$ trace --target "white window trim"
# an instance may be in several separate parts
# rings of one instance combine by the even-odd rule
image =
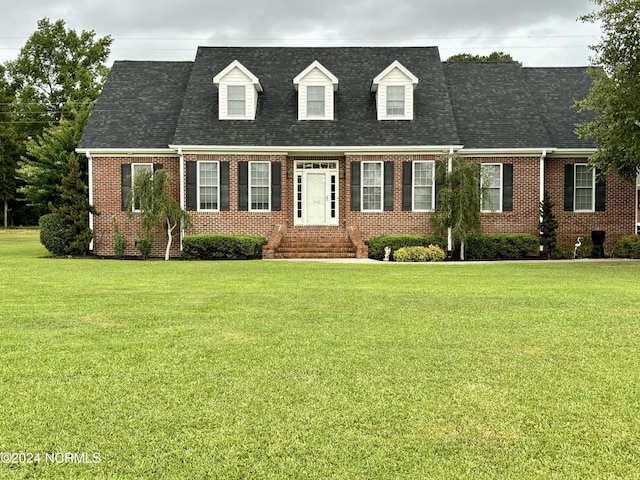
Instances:
[[[210,212],[220,212],[220,161],[198,161],[197,164],[197,211]],[[216,209],[202,209],[201,206],[200,192],[201,188],[200,171],[200,164],[216,164],[217,172],[217,196],[216,203],[219,207]],[[209,187],[212,185],[205,185]]]
[[[371,91],[376,93],[377,113],[379,121],[390,120],[413,120],[415,112],[414,105],[414,91],[420,80],[398,61],[396,60],[377,76],[373,80]],[[404,115],[391,115],[387,113],[387,95],[386,88],[390,86],[405,86],[405,96]],[[387,78],[393,71],[398,71],[406,80],[400,81],[396,78]]]
[[[133,201],[134,189],[135,185],[136,167],[147,166],[151,168],[152,176],[153,174],[153,163],[145,162],[139,163],[131,163],[131,191],[132,199]],[[131,201],[131,205],[132,211],[138,213],[142,210],[135,208],[135,202]]]
[[[413,161],[412,164],[412,211],[419,212],[433,212],[435,209],[435,161]],[[415,178],[416,180],[415,168],[417,164],[432,164],[431,190],[431,209],[419,209],[415,208],[415,189],[416,185]],[[421,185],[419,186],[423,187],[426,185]]]
[[[400,84],[394,83],[392,84],[387,84],[385,87],[386,94],[385,101],[385,116],[391,119],[406,119],[408,115],[407,114],[407,84]],[[389,89],[396,87],[402,87],[403,89],[402,109],[403,109],[402,113],[398,114],[389,112]]]
[[[243,83],[229,83],[224,86],[226,90],[226,118],[231,119],[249,119],[249,115],[247,115],[248,99],[249,96],[248,93],[247,85]],[[244,90],[244,113],[239,114],[230,113],[229,105],[230,107],[229,87],[242,87]]]
[[[361,211],[366,212],[380,212],[384,211],[384,163],[381,161],[363,161],[360,166],[361,170],[361,186],[360,190],[361,200]],[[365,209],[364,194],[365,187],[364,178],[365,180],[364,172],[364,168],[365,164],[378,164],[380,167],[380,203],[379,208],[371,209]],[[376,187],[373,185],[367,185],[367,187]]]
[[[248,167],[248,210],[254,212],[267,212],[271,211],[271,185],[272,181],[271,176],[271,161],[250,161]],[[251,172],[252,172],[251,166],[254,164],[265,164],[268,166],[267,169],[268,176],[267,183],[267,192],[268,190],[267,199],[268,205],[266,209],[256,209],[252,208],[252,176]]]
[[[334,94],[338,89],[338,79],[332,73],[316,60],[298,75],[293,80],[294,87],[298,93],[298,120],[334,120],[335,116],[335,107]],[[312,115],[308,114],[307,87],[324,87],[324,113],[321,115]],[[308,78],[310,74],[315,71],[320,74]]]
[[[256,76],[237,60],[235,60],[213,78],[213,82],[218,88],[219,120],[254,120],[256,115],[258,96],[263,90],[259,80]],[[228,110],[228,99],[227,86],[245,86],[245,115],[229,115]],[[232,81],[225,78],[235,70],[236,68],[244,78],[241,82],[236,79]]]
[[[483,209],[484,199],[481,198],[481,213],[498,213],[503,211],[503,163],[481,163],[481,173],[483,167],[488,166],[499,166],[499,209],[493,210]],[[484,180],[485,182],[484,174],[481,174],[481,188],[484,189]]]
[[[575,163],[574,166],[574,173],[573,171],[574,179],[573,198],[574,212],[582,213],[586,213],[595,212],[595,204],[596,182],[596,176],[594,170],[590,170],[591,175],[592,179],[591,192],[591,209],[577,209],[577,192],[578,188],[577,183],[577,167],[586,167],[589,171],[589,165],[586,163]]]
[[[329,106],[327,100],[327,86],[320,84],[308,84],[303,87],[305,91],[305,96],[304,115],[300,115],[300,119],[311,120],[332,120],[334,117],[326,115],[329,107],[333,110],[333,105]],[[309,89],[314,87],[323,88],[323,113],[318,115],[309,113],[309,98],[308,93]]]

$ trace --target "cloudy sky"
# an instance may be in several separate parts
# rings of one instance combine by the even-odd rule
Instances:
[[[456,53],[488,54],[494,51],[505,51],[526,66],[580,66],[589,64],[590,51],[588,47],[598,41],[600,30],[598,26],[578,21],[578,17],[596,9],[591,0],[396,0],[392,2],[379,0],[325,0],[312,2],[287,0],[154,0],[32,0],[4,2],[1,8],[2,27],[0,31],[0,63],[16,57],[20,48],[35,29],[39,18],[64,19],[69,29],[94,30],[98,36],[112,35],[113,40],[111,60],[193,60],[198,45],[239,46],[438,46],[443,60]]]

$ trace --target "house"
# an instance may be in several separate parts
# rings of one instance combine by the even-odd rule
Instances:
[[[200,47],[193,62],[115,62],[77,149],[89,157],[90,201],[101,214],[91,219],[95,235],[93,250],[98,255],[113,255],[114,221],[129,240],[128,253],[133,255],[137,223],[125,215],[132,177],[141,169],[168,169],[173,179],[173,195],[192,215],[195,233],[244,233],[266,236],[265,256],[367,256],[366,239],[387,233],[427,233],[435,202],[434,161],[454,153],[481,163],[488,193],[483,200],[483,229],[489,233],[538,233],[539,203],[545,189],[550,192],[558,222],[558,241],[572,246],[578,236],[588,237],[593,230],[604,230],[609,248],[620,236],[636,233],[636,186],[624,183],[613,173],[600,182],[586,164],[594,145],[575,136],[574,127],[582,118],[572,107],[574,100],[584,97],[592,84],[586,68],[523,68],[519,63],[442,63],[437,47],[314,48]],[[181,254],[178,241],[171,255]],[[162,255],[162,242],[158,242],[156,255]]]

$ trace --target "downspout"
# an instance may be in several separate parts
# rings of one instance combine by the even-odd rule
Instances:
[[[89,205],[93,207],[93,193],[92,156],[88,150],[85,154],[88,160],[88,197]],[[89,211],[89,228],[93,233],[94,225],[94,218],[93,214]],[[89,250],[92,251],[94,250],[94,240],[93,235],[89,245]]]
[[[447,241],[447,248],[450,256],[452,253],[453,249],[452,232],[452,228],[448,226]],[[448,174],[451,174],[452,170],[452,166],[454,150],[451,146],[449,153],[447,170]]]
[[[179,162],[179,174],[180,206],[182,210],[185,210],[185,206],[184,183],[185,182],[184,175],[184,157],[181,146],[178,148]],[[182,241],[184,236],[184,224],[185,223],[181,222],[180,231],[180,250],[182,253],[183,247]]]
[[[547,155],[547,151],[545,148],[542,152],[540,159],[540,178],[539,182],[540,186],[540,190],[539,194],[540,204],[544,201],[545,183],[545,160]],[[542,211],[540,211],[539,221],[541,225],[543,219],[542,216]],[[543,250],[543,246],[541,245],[539,246],[540,252],[544,251]]]

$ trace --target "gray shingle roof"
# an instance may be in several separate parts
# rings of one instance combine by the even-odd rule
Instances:
[[[303,146],[438,146],[463,145],[467,148],[572,148],[593,146],[574,135],[575,124],[582,119],[571,107],[573,100],[585,96],[592,83],[584,68],[522,68],[518,63],[483,63],[463,62],[441,63],[437,47],[358,47],[340,48],[236,47],[200,47],[194,62],[115,62],[78,148],[165,148],[169,145]],[[218,120],[218,90],[212,78],[236,59],[259,78],[264,91],[259,94],[256,121]],[[372,80],[396,59],[420,79],[414,94],[414,121],[377,121],[375,94],[371,92]],[[291,81],[314,61],[318,61],[340,80],[335,99],[335,121],[298,121],[297,94]]]
[[[113,66],[78,146],[80,148],[165,148],[171,143],[175,130],[193,62],[142,62],[118,61]]]
[[[594,148],[593,142],[578,138],[575,133],[575,127],[578,123],[593,119],[595,115],[588,113],[578,113],[573,107],[575,101],[584,98],[590,90],[592,83],[592,79],[589,75],[586,67],[573,67],[569,68],[524,68],[523,71],[549,134],[554,147],[563,148]]]
[[[538,110],[521,67],[517,62],[506,63],[500,62],[453,62],[443,64],[460,139],[465,148],[516,148],[551,147],[552,143]]]
[[[458,145],[456,128],[447,93],[442,66],[437,48],[242,48],[200,47],[197,54],[173,144],[190,145],[332,146],[407,145]],[[211,79],[234,60],[238,60],[258,78],[265,91],[259,95],[256,121],[218,121],[218,92]],[[375,95],[371,90],[372,80],[395,60],[399,61],[421,79],[415,93],[415,117],[413,121],[377,121]],[[335,121],[297,121],[297,95],[292,80],[315,60],[318,61],[339,79],[339,87],[335,97]]]

